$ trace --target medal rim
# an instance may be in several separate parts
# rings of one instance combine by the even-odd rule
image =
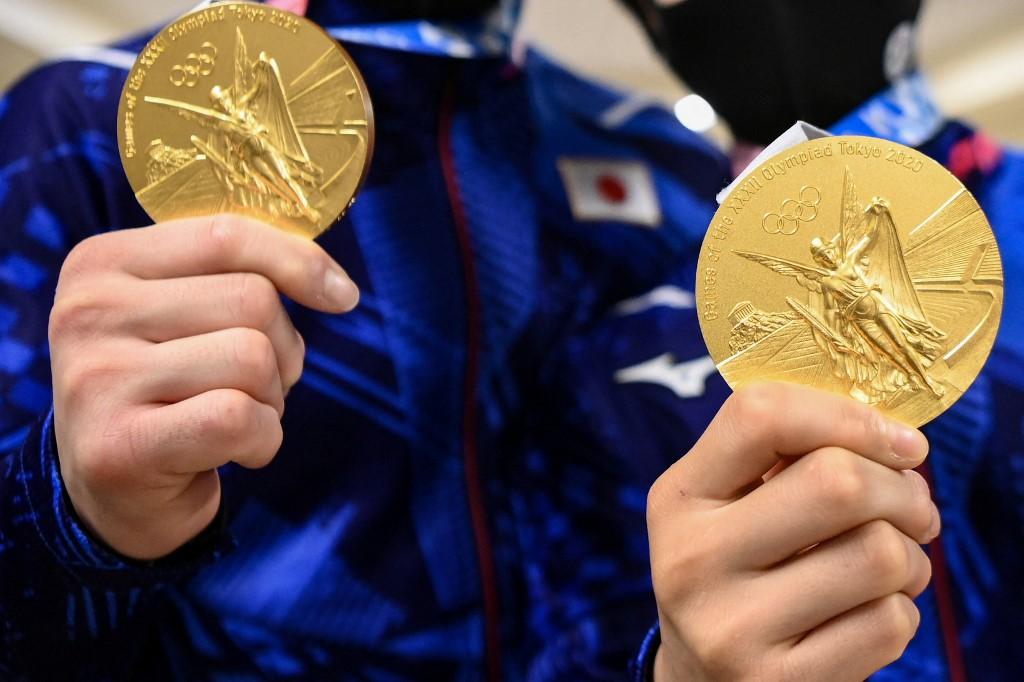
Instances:
[[[304,16],[286,10],[273,7],[264,7],[269,10],[282,13],[302,23],[305,28],[313,29],[325,38],[335,49],[339,50],[350,68],[355,84],[359,91],[364,105],[367,132],[366,155],[351,197],[331,220],[316,226],[315,234],[306,238],[315,240],[343,219],[356,201],[367,180],[375,151],[376,135],[375,113],[371,95],[360,68],[342,42],[331,35],[320,25]],[[174,26],[187,17],[209,10],[211,6],[203,6],[187,11],[168,23],[153,35],[139,51],[134,62],[129,70],[120,94],[115,130],[122,170],[137,202],[154,224],[179,219],[172,217],[157,219],[137,197],[142,188],[137,188],[129,171],[125,148],[124,123],[128,90],[133,76],[139,70],[139,61],[151,45]],[[215,3],[219,6],[250,6],[255,3],[242,0]],[[262,222],[295,235],[293,230],[285,229],[269,217]],[[252,216],[234,212],[229,208],[225,213],[252,218]]]
[[[981,204],[967,186],[942,164],[920,150],[885,138],[861,135],[830,135],[826,137],[807,140],[786,148],[753,166],[742,177],[749,177],[755,175],[768,164],[799,152],[813,145],[831,141],[875,144],[882,143],[893,146],[899,151],[909,151],[919,156],[928,164],[949,177],[961,191],[965,192],[978,207],[992,240],[999,269],[1001,294],[992,332],[992,341],[985,350],[977,369],[969,377],[966,386],[952,402],[930,415],[920,424],[911,424],[917,428],[933,421],[956,404],[971,387],[981,374],[989,360],[997,342],[1005,305],[1006,287],[1002,253],[990,221]],[[702,240],[695,271],[695,309],[702,338],[709,355],[715,363],[716,368],[736,354],[715,357],[710,340],[709,321],[705,321],[703,314],[704,293],[701,284],[701,274],[707,264],[705,255],[706,247],[711,236],[711,229],[726,209],[728,201],[743,187],[741,181],[723,200],[714,213]],[[852,397],[824,386],[794,381],[789,383],[806,386],[837,395]],[[858,400],[857,402],[879,410],[889,418],[897,418],[889,411]],[[738,390],[719,370],[719,374],[733,392]],[[755,379],[744,384],[749,385],[756,383]]]

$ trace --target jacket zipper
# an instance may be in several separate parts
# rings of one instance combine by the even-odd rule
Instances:
[[[487,681],[496,682],[501,679],[500,607],[496,573],[477,444],[477,407],[482,325],[480,292],[468,223],[455,166],[452,132],[455,114],[456,84],[459,74],[458,68],[454,67],[445,88],[441,104],[438,137],[439,153],[463,267],[466,314],[466,358],[463,388],[463,463],[469,508],[480,573],[484,620],[485,668]]]

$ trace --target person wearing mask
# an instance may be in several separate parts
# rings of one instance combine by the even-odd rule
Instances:
[[[630,107],[628,99],[582,80],[535,53],[510,66],[503,30],[516,7],[479,3],[325,0],[308,4],[308,16],[345,39],[373,94],[378,124],[376,157],[364,189],[347,217],[314,245],[231,215],[147,225],[119,166],[114,139],[115,109],[126,71],[144,40],[45,66],[18,85],[0,105],[0,250],[0,376],[3,459],[0,469],[0,672],[9,679],[586,679],[622,676],[640,647],[640,673],[710,679],[762,675],[861,679],[898,657],[917,626],[909,599],[926,587],[930,564],[917,545],[938,533],[939,518],[916,466],[928,448],[923,436],[848,400],[794,387],[764,386],[729,398],[704,357],[692,304],[692,270],[717,191],[728,181],[728,159],[659,109]],[[658,362],[672,366],[671,390],[648,379]],[[797,459],[786,471],[755,487],[782,454]],[[661,614],[663,645],[643,635]]]
[[[626,4],[635,12],[671,68],[727,122],[737,142],[731,152],[732,174],[737,176],[760,151],[799,119],[840,134],[871,135],[915,147],[944,165],[970,189],[986,212],[999,241],[1008,292],[1017,288],[1023,267],[1019,233],[1024,221],[1024,156],[964,124],[943,117],[916,66],[915,36],[921,0],[825,3],[802,0],[733,1],[729,0],[629,0]],[[1006,301],[999,337],[985,370],[959,403],[924,429],[932,449],[921,470],[930,481],[942,515],[942,535],[928,546],[933,582],[916,600],[920,629],[901,658],[871,679],[1015,679],[1024,673],[1024,657],[1015,642],[1024,600],[1019,586],[1024,567],[1024,478],[1021,474],[1021,392],[1024,388],[1024,307],[1011,294]],[[692,574],[664,579],[659,596],[661,630],[652,632],[646,662],[655,679],[720,679],[715,670],[739,671],[741,679],[764,669],[765,656],[741,654],[745,642],[750,651],[770,651],[764,641],[771,636],[760,617],[764,598],[774,611],[782,608],[771,597],[708,557],[709,566],[698,564],[706,578],[682,587]],[[609,337],[641,335],[647,327],[671,328],[678,313],[662,307],[635,331],[623,320]],[[715,552],[735,560],[747,551],[741,545],[708,538]],[[601,358],[597,366],[639,363],[643,358],[622,350]],[[664,608],[664,593],[675,588],[689,593],[673,610]],[[664,392],[649,398],[658,405],[675,402]],[[621,408],[614,404],[590,419],[607,418]],[[662,421],[672,422],[659,407],[647,406]],[[722,381],[715,377],[715,390],[724,398]],[[657,559],[655,555],[655,592],[659,592]],[[728,641],[706,641],[715,632]],[[830,655],[842,659],[838,645]],[[693,358],[681,351],[678,361]],[[737,544],[744,529],[732,537]]]

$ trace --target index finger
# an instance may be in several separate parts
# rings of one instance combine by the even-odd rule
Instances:
[[[181,219],[118,233],[123,270],[139,278],[152,280],[240,272],[258,273],[268,278],[283,293],[300,304],[325,312],[348,312],[358,303],[358,290],[347,274],[319,245],[261,222],[240,216],[223,214],[209,217]]]
[[[800,456],[828,446],[843,448],[894,469],[909,469],[921,463],[928,452],[928,442],[920,431],[885,417],[879,411],[853,399],[798,385],[782,383],[751,385],[733,394],[727,401],[690,452],[672,466],[674,479],[688,495],[721,500],[731,500],[741,496],[784,457]]]

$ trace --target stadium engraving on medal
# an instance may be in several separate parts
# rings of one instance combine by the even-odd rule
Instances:
[[[994,343],[1003,301],[1002,265],[993,233],[979,205],[959,181],[931,159],[900,145],[870,138],[838,137],[805,142],[769,160],[749,174],[721,205],[705,238],[698,264],[697,300],[702,331],[720,373],[735,388],[758,381],[779,380],[806,384],[850,396],[917,427],[951,406],[977,376]],[[783,212],[800,225],[797,229],[765,230],[765,216],[783,216]],[[798,210],[801,193],[816,210]]]
[[[314,23],[284,11],[244,2],[225,2],[187,14],[159,33],[140,55],[126,83],[119,111],[119,142],[125,171],[141,205],[155,221],[228,212],[251,216],[291,232],[314,238],[330,226],[350,206],[365,176],[373,146],[372,108],[364,82],[350,56]]]

